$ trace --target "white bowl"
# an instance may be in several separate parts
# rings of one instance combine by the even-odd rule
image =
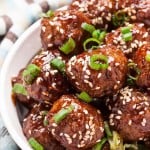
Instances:
[[[17,114],[16,107],[13,102],[12,100],[11,93],[12,87],[11,82],[11,78],[17,75],[20,69],[26,66],[29,61],[37,52],[41,47],[40,32],[40,20],[35,23],[27,30],[25,32],[19,39],[15,44],[8,55],[5,61],[1,70],[0,81],[0,109],[1,115],[8,130],[14,140],[18,145],[21,149],[26,150],[31,150],[31,149],[22,131],[22,130]]]

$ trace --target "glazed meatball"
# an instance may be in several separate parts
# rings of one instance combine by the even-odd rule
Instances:
[[[115,5],[113,6],[115,10],[119,10],[128,14],[128,16],[130,19],[130,21],[135,22],[142,22],[149,26],[150,26],[150,20],[149,22],[150,16],[150,1],[148,0],[128,0],[124,1],[120,0],[116,0],[115,3]]]
[[[91,97],[101,97],[108,94],[112,94],[122,87],[124,83],[127,70],[127,60],[122,51],[113,46],[107,45],[109,46],[101,46],[99,49],[92,51],[85,52],[79,55],[75,56],[74,56],[70,59],[66,65],[66,74],[68,75],[69,79],[74,87],[80,92],[83,91],[87,92]],[[101,55],[105,57],[107,59],[108,67],[104,69],[94,70],[96,69],[91,68],[91,58],[96,56],[101,56]]]
[[[82,47],[82,43],[87,33],[81,28],[81,24],[84,23],[90,23],[90,20],[85,16],[81,13],[72,11],[56,11],[53,17],[49,18],[43,18],[41,24],[41,37],[44,48],[47,49],[55,48],[59,48],[71,38],[75,41],[75,45],[76,45],[72,53],[73,54],[79,53],[78,52],[79,48]]]
[[[150,54],[150,44],[145,44],[147,45],[144,45],[137,50],[133,58],[133,62],[138,65],[137,66],[137,67],[140,71],[140,72],[136,81],[136,84],[141,87],[146,88],[150,88],[150,62],[146,60],[146,56]]]
[[[44,124],[44,120],[46,120],[46,115],[47,111],[51,108],[47,105],[44,106],[39,104],[38,105],[36,104],[28,115],[24,120],[23,125],[23,131],[27,139],[33,138],[41,144],[44,148],[44,150],[64,150],[63,146],[61,146],[59,142],[54,139],[52,135],[49,131],[46,124]]]
[[[111,113],[109,117],[110,121],[109,119],[110,124],[114,129],[118,131],[125,141],[131,141],[148,140],[150,137],[150,97],[146,94],[148,93],[144,93],[132,88],[126,87],[122,89],[121,89],[118,95],[117,100],[117,101],[112,109]]]
[[[128,24],[126,27],[129,27],[131,32],[132,32],[132,39],[128,41],[125,41],[122,36],[123,36],[121,31],[124,27],[121,27],[116,30],[112,30],[111,32],[107,34],[106,39],[105,37],[106,44],[111,44],[117,46],[117,48],[121,49],[124,53],[130,57],[131,57],[134,52],[140,47],[145,44],[150,42],[150,37],[147,29],[145,28],[143,23],[138,23],[134,24]],[[131,25],[131,29],[130,27]]]
[[[33,98],[35,100],[41,102],[53,102],[60,97],[63,93],[67,93],[68,91],[68,85],[66,80],[61,72],[51,66],[50,62],[55,58],[57,58],[65,62],[67,62],[66,61],[65,57],[62,56],[58,50],[49,51],[45,51],[43,50],[31,60],[31,64],[34,64],[40,68],[40,74],[35,78],[31,84],[27,84],[25,85],[29,96]]]
[[[32,104],[33,106],[35,102],[30,96],[22,94],[23,93],[19,93],[13,92],[13,95],[11,95],[15,98],[13,99],[16,99],[24,104],[28,107],[32,107]],[[23,83],[22,74],[23,70],[21,70],[18,75],[18,76],[12,78],[12,86],[14,87],[15,84],[19,84],[23,86],[24,86]]]
[[[135,22],[143,22],[147,25],[150,26],[150,1],[148,0],[129,0],[125,1],[119,0],[111,1],[113,0],[104,0],[106,1],[100,0],[74,0],[71,4],[69,8],[72,10],[77,10],[84,13],[87,17],[89,17],[94,25],[96,25],[98,24],[107,28],[109,22],[111,22],[113,17],[116,12],[122,12],[126,14],[127,14],[128,18],[130,18],[130,21]]]
[[[69,9],[74,10],[78,10],[80,12],[84,13],[91,21],[93,25],[101,25],[101,27],[105,27],[106,28],[108,27],[107,23],[111,21],[111,19],[113,11],[113,1],[108,0],[102,1],[104,0],[74,0],[69,7]]]
[[[90,105],[83,102],[80,102],[75,96],[71,95],[63,95],[60,99],[55,102],[48,114],[49,122],[49,129],[55,138],[65,147],[69,150],[82,149],[86,149],[91,147],[97,143],[103,136],[103,130],[104,132],[103,125],[103,120],[100,111],[96,109]],[[57,124],[54,118],[54,117],[60,110],[65,109],[70,107],[71,105],[73,108],[71,112],[62,120],[58,123]]]

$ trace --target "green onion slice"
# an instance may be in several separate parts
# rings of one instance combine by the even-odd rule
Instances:
[[[33,138],[30,138],[28,141],[28,142],[33,149],[36,150],[44,150],[44,148],[38,141]]]
[[[124,34],[131,32],[130,28],[131,30],[131,27],[129,26],[125,27],[122,27],[121,29],[121,33]]]
[[[42,17],[50,18],[54,16],[54,11],[50,10],[48,11],[47,12],[42,14]]]
[[[125,42],[133,40],[132,39],[132,32],[130,32],[122,35],[123,39]]]
[[[94,26],[90,24],[84,22],[84,23],[81,24],[81,27],[86,31],[87,31],[92,34],[94,30],[95,31],[96,30]]]
[[[65,63],[60,59],[56,58],[54,59],[49,63],[53,66],[53,67],[57,69],[61,72],[65,72]]]
[[[45,111],[41,111],[40,114],[40,115],[45,116],[48,114],[48,111],[44,110]]]
[[[96,47],[94,44],[94,47],[98,48],[97,47],[102,43],[100,41],[94,38],[88,38],[88,39],[84,41],[83,46],[84,50],[87,51],[89,49],[91,49],[86,46],[89,44],[91,44],[91,48],[93,47],[93,42],[94,43],[98,44],[97,45]]]
[[[110,150],[124,150],[123,141],[123,140],[120,136],[116,131],[113,131],[112,134],[112,138],[108,138],[108,141],[110,145]]]
[[[53,116],[53,118],[55,122],[55,123],[59,124],[62,120],[66,118],[68,115],[69,114],[73,111],[74,107],[71,105],[67,108],[63,108],[57,113]]]
[[[46,116],[45,115],[43,122],[44,126],[47,126],[49,123]]]
[[[104,121],[104,129],[106,134],[108,138],[112,137],[112,133],[108,124],[108,122]]]
[[[115,12],[113,16],[112,17],[112,21],[113,25],[119,27],[117,26],[122,26],[125,22],[126,21],[130,20],[129,19],[129,18],[126,13],[121,10],[116,12]]]
[[[20,94],[27,96],[27,92],[25,88],[22,84],[16,83],[15,83],[12,90],[14,94],[15,93]]]
[[[147,62],[150,62],[150,54],[146,54],[145,59]]]
[[[87,103],[89,103],[93,100],[92,99],[88,94],[89,93],[87,93],[83,91],[84,92],[82,92],[79,94],[77,94],[77,97]]]
[[[102,149],[104,145],[107,141],[107,137],[106,139],[105,137],[93,147],[92,150],[102,150]]]
[[[136,81],[137,80],[140,73],[140,71],[137,66],[138,65],[132,62],[131,62],[129,63],[128,64],[128,75],[127,73],[128,78],[134,80],[132,81]]]
[[[23,77],[24,81],[28,84],[31,84],[35,78],[39,75],[40,71],[40,69],[37,65],[33,64],[29,64],[25,70],[23,72]]]
[[[92,37],[100,41],[100,42],[104,42],[103,41],[106,35],[106,31],[102,31],[98,29],[94,31],[93,30]]]
[[[90,57],[90,62],[89,67],[90,65],[91,69],[97,70],[101,70],[102,69],[103,70],[108,68],[108,60],[107,56],[100,54],[95,54]]]
[[[92,37],[96,39],[99,39],[101,32],[101,30],[99,29],[95,30],[94,30],[92,34]]]
[[[132,39],[132,33],[131,28],[134,26],[130,25],[126,27],[122,27],[121,29],[122,37],[125,42],[133,40]]]
[[[106,35],[106,31],[102,31],[99,37],[99,39],[102,43]]]
[[[61,52],[62,51],[64,54],[68,55],[67,54],[71,53],[74,49],[76,45],[75,41],[71,38],[69,38],[69,40],[59,48]]]

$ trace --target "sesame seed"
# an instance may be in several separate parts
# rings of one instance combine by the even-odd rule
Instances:
[[[52,135],[55,135],[55,129],[52,129],[51,131]]]
[[[139,114],[139,115],[143,115],[144,113],[144,111],[140,111]]]
[[[85,124],[85,128],[88,129],[89,129],[89,125],[87,124]]]
[[[115,116],[115,119],[120,120],[121,118],[121,116]]]
[[[129,120],[128,123],[129,126],[131,126],[132,122],[132,120]]]

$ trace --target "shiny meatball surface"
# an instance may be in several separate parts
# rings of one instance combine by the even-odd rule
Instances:
[[[74,0],[69,7],[69,9],[74,10],[78,10],[78,11],[83,13],[91,20],[92,24],[96,25],[100,25],[102,27],[108,28],[106,27],[108,27],[107,23],[111,21],[112,14],[113,10],[113,5],[114,5],[113,1],[108,0],[102,1],[104,0]]]
[[[81,24],[86,22],[90,24],[90,20],[85,16],[82,13],[74,11],[69,11],[65,10],[67,11],[56,11],[54,15],[50,18],[46,18],[42,19],[41,26],[41,35],[42,43],[45,49],[58,48],[59,48],[69,40],[69,38],[72,38],[75,42],[75,48],[72,53],[74,53],[72,54],[78,53],[78,49],[82,46],[82,42],[84,37],[87,33],[81,28]]]
[[[103,120],[100,111],[96,109],[88,104],[79,101],[75,96],[71,95],[63,95],[60,99],[55,102],[48,114],[49,122],[49,129],[55,138],[65,147],[70,150],[81,149],[86,149],[91,147],[97,143],[103,136],[103,130],[104,132],[103,125]],[[75,108],[62,120],[58,124],[55,122],[54,115],[64,108],[64,109],[69,107],[72,106]]]
[[[150,37],[148,31],[145,27],[143,23],[136,23],[134,24],[129,24],[125,26],[129,28],[131,33],[132,33],[132,39],[128,41],[126,41],[123,39],[123,35],[121,30],[124,28],[124,27],[121,27],[116,30],[112,30],[111,32],[107,34],[106,39],[105,37],[106,44],[109,44],[117,46],[117,48],[121,49],[124,53],[125,54],[129,56],[131,55],[139,48],[143,45],[150,42]]]
[[[44,123],[44,119],[46,119],[46,115],[47,111],[51,108],[47,105],[44,106],[39,104],[38,105],[36,104],[33,109],[32,109],[28,115],[24,120],[23,125],[23,131],[27,139],[33,138],[39,142],[44,148],[46,150],[64,150],[64,148],[60,145],[61,144],[54,139],[52,135],[49,131],[46,124],[45,126]]]
[[[144,93],[132,88],[126,87],[122,89],[121,89],[119,94],[117,98],[117,101],[112,109],[112,111],[109,117],[110,119],[109,121],[111,126],[116,130],[118,131],[125,141],[139,141],[148,140],[150,137],[150,96],[147,95],[147,93]]]
[[[92,23],[95,25],[99,24],[100,25],[103,27],[107,28],[109,22],[111,22],[113,17],[116,12],[121,12],[127,15],[129,19],[129,21],[134,22],[143,22],[147,25],[150,26],[150,1],[148,0],[124,0],[126,1],[118,0],[96,0],[74,0],[71,4],[69,8],[72,10],[77,10],[80,12],[82,12],[91,19]]]
[[[59,59],[65,62],[66,62],[65,56],[64,58],[57,49],[52,51],[42,51],[34,57],[31,61],[31,63],[37,65],[40,69],[40,73],[31,84],[28,85],[28,84],[25,85],[28,93],[30,97],[37,101],[43,102],[47,101],[48,102],[53,102],[58,98],[64,93],[67,93],[68,87],[67,81],[66,80],[61,72],[51,66],[51,61],[55,58]]]
[[[111,94],[121,88],[124,83],[127,69],[127,60],[122,51],[112,46],[102,46],[102,47],[96,50],[85,52],[79,55],[75,56],[72,57],[68,62],[66,66],[66,74],[68,75],[69,79],[74,87],[79,91],[83,91],[87,92],[90,96],[95,97],[99,97],[103,96],[107,94]],[[101,54],[108,58],[108,67],[109,68],[105,69],[96,70],[90,67],[90,58],[95,55],[101,55]]]
[[[136,51],[135,55],[133,57],[133,61],[136,65],[137,63],[137,68],[138,68],[140,72],[136,81],[136,84],[141,87],[146,88],[150,88],[150,61],[147,60],[146,57],[147,56],[150,54],[150,44],[145,44],[147,45],[144,45]]]

